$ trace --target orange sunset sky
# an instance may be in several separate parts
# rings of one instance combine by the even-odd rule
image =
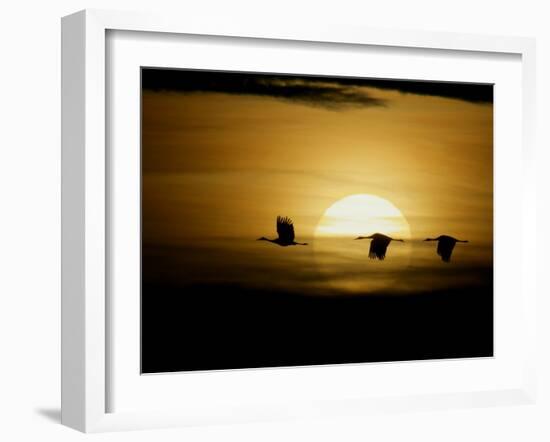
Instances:
[[[349,195],[368,194],[387,200],[399,210],[411,231],[406,245],[393,245],[394,262],[390,254],[379,271],[390,275],[396,272],[406,275],[393,287],[405,291],[410,284],[411,266],[425,270],[423,274],[415,277],[415,287],[457,283],[448,277],[448,266],[431,279],[428,275],[443,265],[435,259],[434,246],[420,242],[423,238],[446,234],[470,240],[468,247],[457,248],[454,270],[464,272],[464,282],[480,268],[492,267],[493,215],[493,122],[492,85],[478,85],[484,95],[489,89],[491,99],[479,98],[473,85],[461,99],[461,90],[447,84],[444,88],[410,87],[403,82],[376,87],[376,81],[344,83],[330,78],[298,77],[219,73],[208,73],[205,80],[195,71],[170,71],[164,84],[161,70],[144,70],[142,98],[142,216],[143,246],[145,279],[240,280],[263,285],[262,274],[283,275],[304,289],[319,290],[325,280],[346,269],[344,261],[331,260],[330,247],[316,247],[316,231],[328,207]],[[274,237],[276,215],[290,216],[294,222],[297,239],[311,244],[295,251],[253,241],[261,236]],[[350,256],[357,258],[345,274],[364,271],[367,244],[350,243]],[[354,235],[373,233],[368,224]]]

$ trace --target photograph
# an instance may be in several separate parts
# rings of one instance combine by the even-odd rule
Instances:
[[[290,73],[242,72],[141,67],[141,374],[198,371],[494,357],[493,214],[493,84],[425,80],[327,76]]]

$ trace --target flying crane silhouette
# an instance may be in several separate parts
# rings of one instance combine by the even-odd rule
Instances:
[[[268,241],[277,244],[281,246],[302,245],[309,245],[306,243],[299,243],[294,241],[295,237],[293,222],[290,218],[278,216],[276,225],[277,227],[278,238],[274,239],[269,239],[265,237],[262,237],[257,240]]]
[[[391,241],[397,241],[404,242],[404,239],[395,239],[380,233],[376,233],[369,236],[364,237],[360,236],[356,238],[356,240],[365,239],[371,239],[371,242],[369,252],[369,258],[374,259],[384,260],[388,246]]]
[[[424,241],[438,241],[437,254],[441,257],[442,261],[446,262],[450,262],[452,253],[456,243],[458,242],[465,243],[469,242],[466,240],[460,240],[450,236],[446,235],[441,235],[436,238],[428,238]]]

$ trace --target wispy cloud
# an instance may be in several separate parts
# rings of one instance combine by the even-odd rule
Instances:
[[[321,107],[334,110],[349,107],[384,106],[386,101],[372,96],[358,84],[349,84],[336,79],[313,79],[309,77],[277,76],[271,75],[232,73],[203,71],[144,69],[142,73],[142,88],[149,90],[163,90],[188,93],[219,93],[267,97],[296,102],[307,105]]]

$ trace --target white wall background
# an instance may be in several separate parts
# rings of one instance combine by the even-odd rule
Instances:
[[[538,45],[538,120],[539,232],[545,235],[544,227],[549,225],[548,200],[549,174],[544,170],[550,159],[544,148],[549,146],[550,96],[550,15],[545,8],[545,2],[534,0],[515,2],[468,0],[445,2],[438,0],[353,1],[341,0],[324,4],[320,1],[280,0],[271,3],[245,0],[222,1],[114,0],[63,0],[44,1],[22,0],[3,4],[0,13],[1,54],[0,83],[0,433],[0,441],[39,440],[74,441],[89,437],[103,441],[187,440],[192,441],[370,440],[375,441],[550,441],[550,305],[545,296],[550,296],[549,284],[539,277],[540,306],[539,313],[540,398],[536,406],[509,407],[382,415],[322,421],[308,421],[121,433],[86,436],[59,425],[60,381],[60,17],[84,8],[100,8],[165,11],[174,14],[216,15],[231,20],[255,20],[350,23],[380,28],[413,29],[534,36]],[[550,247],[550,240],[532,233],[539,242],[539,275],[544,275],[547,260],[542,251]]]

